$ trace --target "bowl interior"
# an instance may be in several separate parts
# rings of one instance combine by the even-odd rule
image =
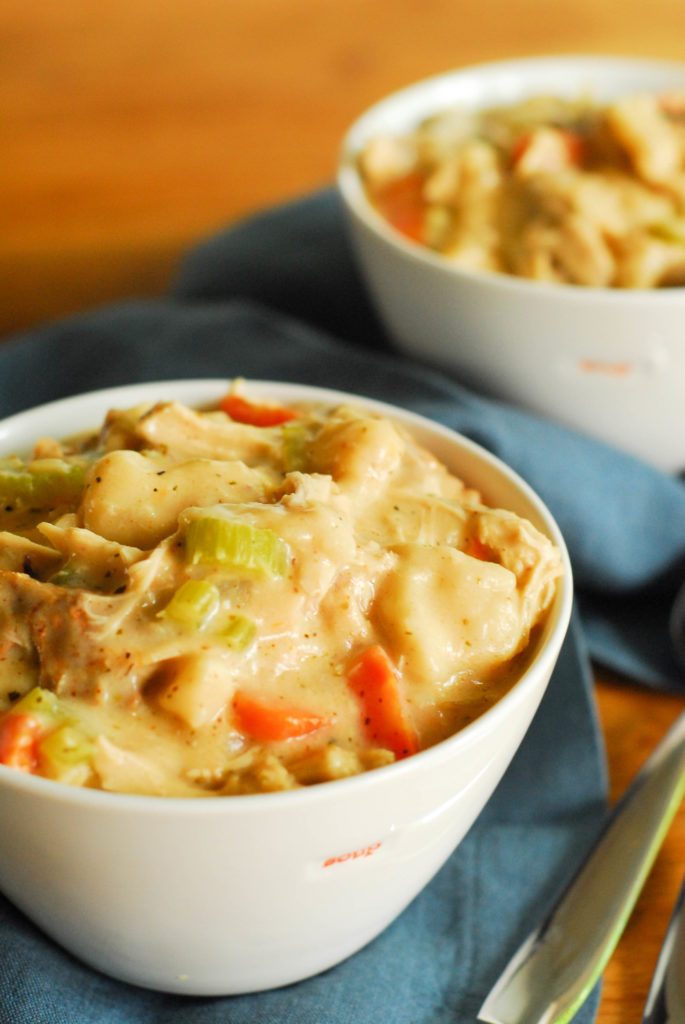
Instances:
[[[456,70],[420,81],[388,96],[367,109],[351,126],[343,139],[338,168],[338,186],[343,198],[364,222],[400,248],[416,254],[417,246],[408,243],[387,225],[368,199],[357,166],[357,155],[368,141],[380,134],[407,133],[427,117],[458,106],[474,109],[513,104],[530,96],[553,95],[572,98],[585,95],[602,103],[634,92],[658,92],[675,88],[685,89],[685,62],[597,56],[560,56],[556,57],[537,57],[489,63]],[[423,255],[439,264],[445,261],[426,250]],[[450,265],[452,273],[472,273]]]

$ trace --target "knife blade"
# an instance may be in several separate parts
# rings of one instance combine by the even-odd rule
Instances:
[[[685,715],[684,711],[645,763],[609,817],[601,835],[545,919],[534,929],[511,959],[482,1005],[478,1019],[486,1024],[567,1024],[590,994],[614,950],[685,791]]]

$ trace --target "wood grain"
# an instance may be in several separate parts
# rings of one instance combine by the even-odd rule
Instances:
[[[683,877],[685,866],[685,808],[680,807],[612,960],[605,974],[598,1024],[639,1024],[659,951]],[[606,745],[612,802],[621,795],[643,762],[685,707],[684,698],[654,693],[623,681],[604,677],[597,681],[597,699],[599,716]]]
[[[0,335],[117,297],[159,294],[167,286],[182,251],[198,237],[251,210],[326,183],[333,177],[339,140],[346,126],[373,100],[418,78],[471,62],[533,53],[586,51],[681,57],[685,35],[685,5],[675,0],[517,0],[167,0],[163,5],[145,0],[30,0],[0,0]]]
[[[685,5],[679,0],[451,0],[111,0],[0,0],[0,336],[117,298],[160,294],[169,285],[182,252],[197,239],[250,211],[305,192],[332,180],[340,138],[347,125],[372,101],[416,79],[471,62],[542,53],[612,53],[685,59]],[[599,1024],[638,1024],[658,949],[685,865],[685,813],[680,811],[606,975]],[[613,796],[619,794],[684,704],[605,677],[598,684],[598,708],[607,747]]]

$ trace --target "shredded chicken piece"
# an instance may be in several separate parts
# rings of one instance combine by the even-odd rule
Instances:
[[[664,285],[675,286],[685,285],[685,245],[649,236],[630,237],[624,242],[618,282],[621,286],[629,288],[652,288]]]
[[[259,792],[277,792],[297,788],[298,783],[295,777],[285,766],[281,760],[269,751],[261,750],[248,768],[238,772],[229,772],[221,792],[225,795],[246,795]]]
[[[168,773],[145,754],[122,748],[102,735],[97,738],[93,763],[101,788],[112,792],[166,796],[170,795],[197,796],[197,789],[188,783],[185,787],[180,779],[171,788]]]
[[[61,560],[60,552],[52,548],[35,542],[24,536],[7,531],[0,531],[0,569],[31,573],[35,572],[39,574],[54,568]]]
[[[606,117],[610,130],[619,143],[624,148],[637,172],[646,182],[659,185],[667,181],[683,168],[683,151],[682,140],[666,116],[661,105],[655,96],[641,95],[622,100],[609,107]]]
[[[397,137],[384,135],[372,139],[363,154],[361,165],[364,176],[372,187],[376,188],[385,186],[403,175],[413,170],[416,160],[415,153],[412,146]]]
[[[266,429],[232,422],[227,416],[222,420],[206,417],[178,403],[170,402],[156,405],[142,416],[136,425],[136,434],[145,444],[166,454],[173,452],[176,459],[204,458],[238,461],[251,465],[266,466],[277,463],[280,445]]]

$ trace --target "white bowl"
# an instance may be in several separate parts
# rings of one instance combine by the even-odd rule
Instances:
[[[482,491],[489,503],[507,507],[528,517],[560,547],[565,571],[528,668],[509,693],[464,731],[406,760],[356,777],[290,792],[198,800],[121,795],[74,788],[0,766],[0,819],[13,824],[4,830],[0,868],[0,889],[39,926],[80,959],[116,978],[163,991],[201,995],[234,994],[280,986],[320,972],[354,953],[384,929],[428,882],[467,832],[509,764],[542,698],[566,632],[572,601],[571,570],[563,540],[549,512],[523,481],[490,454],[443,427],[397,408],[342,393],[295,385],[251,382],[250,391],[267,399],[353,401],[359,407],[384,413],[404,425],[457,473]],[[217,399],[227,390],[224,380],[148,384],[118,388],[63,400],[14,416],[0,424],[0,452],[23,451],[40,435],[58,436],[97,425],[107,409],[167,398],[200,405]]]
[[[355,165],[357,155],[368,139],[382,133],[409,131],[426,116],[456,105],[477,108],[512,103],[535,93],[575,97],[589,91],[599,102],[627,93],[685,87],[685,64],[606,57],[549,57],[486,64],[428,79],[394,94],[369,109],[352,125],[343,143],[338,182],[354,242],[371,294],[390,334],[401,350],[454,372],[467,384],[607,441],[671,472],[685,468],[685,288],[633,291],[546,284],[508,276],[460,269],[431,251],[403,239],[370,205]]]

